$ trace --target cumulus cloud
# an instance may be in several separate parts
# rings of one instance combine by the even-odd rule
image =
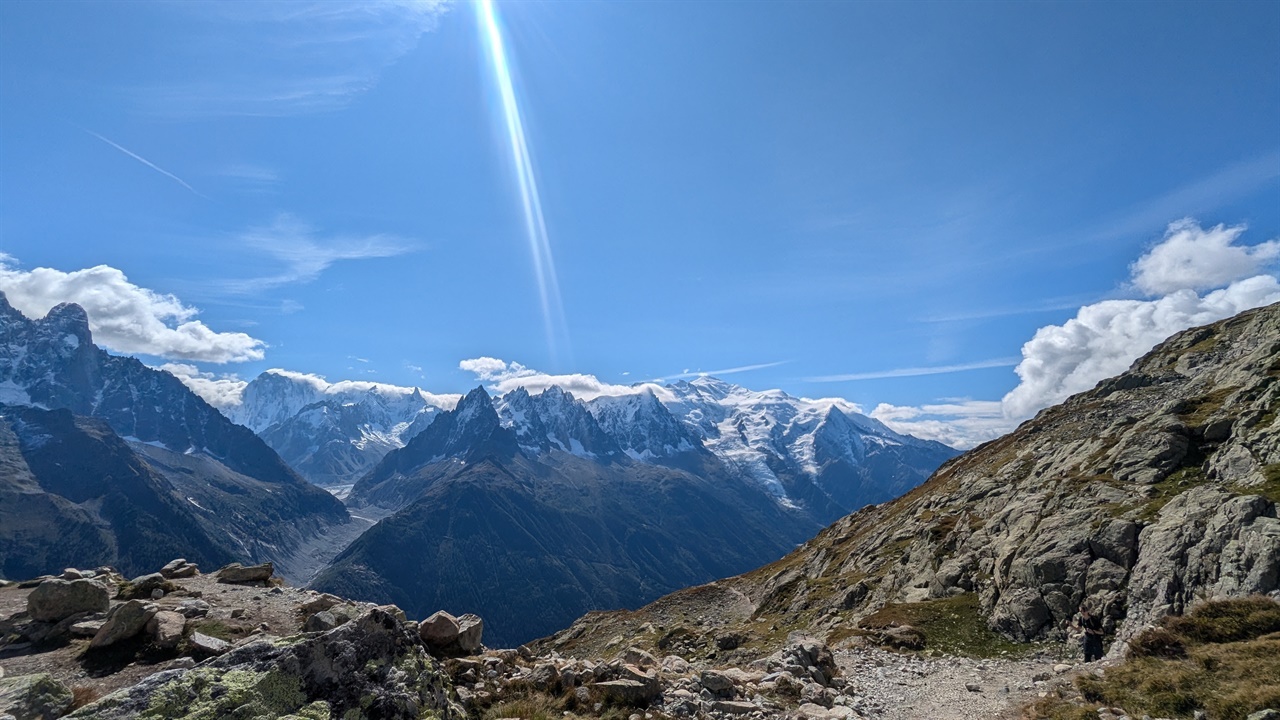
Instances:
[[[1280,241],[1274,240],[1250,247],[1237,244],[1245,227],[1221,225],[1204,230],[1194,220],[1181,220],[1170,224],[1163,238],[1132,265],[1129,286],[1155,297],[1144,299],[1109,300],[1083,306],[1066,323],[1041,327],[1024,346],[1015,370],[1020,383],[1000,401],[974,401],[917,406],[900,406],[882,403],[870,415],[896,430],[964,449],[999,436],[1042,409],[1095,386],[1100,381],[1126,371],[1134,361],[1177,332],[1230,317],[1241,312],[1280,301],[1280,279],[1262,272],[1280,253]]]
[[[240,332],[215,332],[195,318],[199,310],[185,305],[173,295],[158,293],[131,283],[120,270],[105,265],[69,272],[48,268],[21,270],[13,258],[0,255],[0,287],[13,307],[30,318],[41,318],[56,305],[67,302],[79,304],[86,311],[95,343],[117,352],[146,354],[170,359],[216,363],[238,362],[263,359],[266,343]]]
[[[937,441],[958,449],[968,449],[1009,432],[1016,426],[1016,421],[1006,418],[1000,401],[965,400],[956,402],[917,406],[901,406],[881,402],[869,415],[898,432],[912,435],[920,438]]]
[[[1190,219],[1171,223],[1163,239],[1131,266],[1133,285],[1147,292],[1167,292],[1161,297],[1149,300],[1111,300],[1081,307],[1076,316],[1062,325],[1043,326],[1022,348],[1022,360],[1015,370],[1021,381],[1003,400],[1005,414],[1013,418],[1025,418],[1076,393],[1090,389],[1101,380],[1124,372],[1135,360],[1176,332],[1229,317],[1243,311],[1280,301],[1280,284],[1275,276],[1263,274],[1243,277],[1261,268],[1280,251],[1280,241],[1271,241],[1248,249],[1234,244],[1245,228],[1218,226],[1205,231]],[[1228,284],[1201,297],[1196,290]]]
[[[1234,281],[1255,276],[1280,257],[1280,240],[1273,240],[1250,247],[1235,244],[1246,227],[1221,225],[1205,230],[1189,218],[1170,224],[1163,239],[1131,266],[1133,286],[1149,295],[1164,295],[1183,290],[1198,291],[1221,287]]]
[[[479,380],[488,384],[489,391],[501,395],[523,386],[530,394],[538,394],[553,386],[560,388],[583,400],[590,400],[603,396],[619,396],[637,394],[647,389],[652,391],[661,399],[670,397],[669,391],[655,383],[639,383],[631,385],[621,385],[604,382],[592,374],[565,374],[557,375],[542,373],[515,362],[509,362],[489,357],[480,357],[461,361],[458,368],[475,374]]]
[[[1137,359],[1176,332],[1226,318],[1248,309],[1280,301],[1280,284],[1275,277],[1262,275],[1239,281],[1201,297],[1191,290],[1182,290],[1155,300],[1110,300],[1082,307],[1075,317],[1063,324],[1043,327],[1022,347],[1023,361],[1015,368],[1021,383],[1003,399],[1005,410],[1011,417],[1026,417],[1073,394],[1090,389],[1100,380],[1122,373]]]
[[[211,405],[221,410],[241,405],[243,392],[248,382],[233,374],[214,375],[214,373],[202,372],[194,365],[179,363],[167,363],[156,368],[173,375],[183,382],[186,386]]]

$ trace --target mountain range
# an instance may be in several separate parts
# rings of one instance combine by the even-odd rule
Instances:
[[[208,563],[274,561],[288,577],[305,580],[310,559],[298,556],[313,540],[352,523],[344,506],[330,494],[303,480],[249,429],[232,422],[169,374],[150,368],[133,358],[110,355],[93,344],[86,315],[78,305],[61,304],[36,321],[19,314],[0,294],[0,457],[9,471],[0,476],[4,521],[0,523],[0,566],[7,575],[25,576],[62,570],[65,557],[92,547],[91,557],[126,571],[153,567],[156,557],[180,555]],[[66,537],[59,536],[67,528],[78,529]]]

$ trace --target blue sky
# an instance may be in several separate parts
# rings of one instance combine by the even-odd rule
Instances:
[[[342,3],[0,3],[0,251],[8,256],[0,288],[32,305],[94,296],[112,349],[248,378],[269,367],[457,392],[478,382],[459,361],[490,356],[553,374],[585,373],[607,384],[755,366],[725,379],[810,396],[842,396],[897,421],[977,422],[1020,383],[1025,345],[1045,326],[1080,335],[1067,323],[1103,300],[1133,299],[1135,313],[1180,290],[1202,296],[1257,274],[1273,276],[1280,225],[1280,11],[1274,3],[962,3],[498,2],[496,7],[564,311],[548,335],[495,68],[472,3]],[[1143,280],[1131,264],[1166,242],[1179,243],[1212,282]],[[1182,324],[1209,316],[1181,299]],[[1160,320],[1130,350],[1177,325]],[[1244,302],[1237,296],[1208,302],[1219,314]],[[1250,302],[1271,298],[1268,288],[1252,287]]]

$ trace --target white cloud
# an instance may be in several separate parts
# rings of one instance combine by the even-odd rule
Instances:
[[[248,246],[272,257],[282,266],[279,272],[262,277],[224,281],[220,284],[230,293],[251,294],[293,283],[311,282],[337,261],[393,257],[410,251],[408,245],[397,237],[379,234],[361,237],[339,237],[322,240],[316,237],[314,229],[290,214],[280,214],[270,225],[251,229],[239,238]]]
[[[186,386],[211,405],[221,410],[241,405],[243,391],[248,382],[233,374],[216,375],[212,373],[203,372],[193,365],[177,363],[167,363],[156,368],[173,375],[183,382]]]
[[[882,422],[893,430],[925,439],[934,440],[959,449],[968,449],[1009,432],[1018,423],[1005,417],[1001,401],[964,400],[950,403],[916,406],[898,406],[882,402],[870,413],[871,417]]]
[[[1021,383],[1004,398],[1005,411],[1012,417],[1027,417],[1076,393],[1090,389],[1100,380],[1122,373],[1139,357],[1176,332],[1226,318],[1248,309],[1280,301],[1280,284],[1275,277],[1262,275],[1237,282],[1201,297],[1191,290],[1182,290],[1156,300],[1110,300],[1083,307],[1074,318],[1063,324],[1043,327],[1022,348],[1023,359],[1016,369]]]
[[[30,318],[41,318],[56,305],[66,302],[79,304],[86,311],[95,343],[117,352],[146,354],[171,359],[220,363],[263,359],[266,343],[243,333],[213,331],[195,317],[199,310],[185,305],[173,295],[157,293],[130,283],[120,270],[104,265],[67,273],[51,268],[38,268],[28,271],[18,269],[12,257],[0,256],[0,287],[13,307]]]
[[[459,361],[459,369],[475,374],[480,381],[498,381],[537,374],[536,372],[516,362],[508,362],[492,357],[483,356],[476,358]]]
[[[1193,220],[1186,219],[1170,224],[1163,239],[1131,266],[1134,286],[1148,295],[1164,295],[1183,290],[1202,290],[1220,287],[1234,281],[1257,275],[1280,256],[1280,239],[1264,242],[1252,247],[1235,244],[1246,227],[1219,225],[1205,231]]]
[[[119,151],[162,175],[166,176],[197,196],[208,198],[199,192],[184,180],[171,172],[160,167],[132,151],[101,135],[92,131],[86,130],[86,132]]]
[[[632,385],[611,384],[600,380],[595,375],[581,374],[568,374],[556,375],[541,373],[516,362],[508,362],[487,356],[460,361],[459,368],[475,374],[479,380],[489,384],[488,389],[493,393],[501,395],[523,386],[530,394],[538,394],[553,386],[558,387],[570,393],[576,398],[588,401],[600,396],[619,396],[637,394],[647,389],[651,390],[661,399],[670,397],[669,391],[655,383],[639,383]]]
[[[655,378],[653,382],[700,377],[720,376],[748,372],[776,367],[790,363],[791,360],[777,361],[740,366],[708,371],[698,371],[692,372],[687,368],[677,374]],[[631,374],[624,371],[623,376]]]
[[[359,380],[343,380],[332,383],[320,375],[276,368],[271,368],[265,372],[287,378],[297,383],[310,386],[318,394],[330,396],[357,395],[373,392],[387,398],[397,398],[417,392],[430,404],[445,409],[452,409],[462,395],[445,393],[439,394],[428,392],[417,387],[403,386]]]

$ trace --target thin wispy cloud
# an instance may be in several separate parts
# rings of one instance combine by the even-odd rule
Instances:
[[[793,360],[778,361],[705,371],[692,371],[686,370],[680,373],[651,379],[652,382],[661,382],[670,380],[700,377],[729,375],[754,371],[776,367],[790,363]]]
[[[1085,302],[1084,298],[1071,301],[1054,301],[1018,307],[1005,307],[920,317],[916,321],[926,323],[940,323],[961,322],[999,318],[1075,309]]]
[[[85,129],[85,132],[157,172],[171,179],[189,191],[200,197],[207,199],[209,198],[198,191],[187,182],[173,173],[161,167],[132,151],[98,133]]]
[[[327,0],[314,2],[176,3],[171,10],[184,15],[184,25],[199,30],[198,41],[189,36],[175,35],[169,58],[187,80],[150,83],[131,90],[135,105],[146,114],[174,118],[242,116],[279,117],[340,110],[377,85],[382,72],[413,50],[422,35],[434,29],[451,4],[444,0],[381,0],[375,1]]]
[[[808,382],[842,382],[945,374],[983,369],[1016,366],[1020,362],[1020,358],[997,358],[971,363],[942,366],[900,368],[871,372],[809,377],[804,379]]]
[[[1260,156],[1231,164],[1205,177],[1178,187],[1162,195],[1137,205],[1118,217],[1084,233],[1083,242],[1099,242],[1134,236],[1150,235],[1154,229],[1163,228],[1171,217],[1182,217],[1209,212],[1230,201],[1253,192],[1265,184],[1280,178],[1280,149]]]
[[[234,294],[254,294],[287,285],[312,281],[336,262],[397,256],[410,252],[412,248],[409,243],[398,237],[382,234],[354,237],[319,238],[311,227],[292,215],[280,214],[271,225],[252,229],[241,235],[240,240],[245,246],[275,259],[280,266],[280,270],[273,274],[252,278],[224,280],[217,283],[221,290]]]

